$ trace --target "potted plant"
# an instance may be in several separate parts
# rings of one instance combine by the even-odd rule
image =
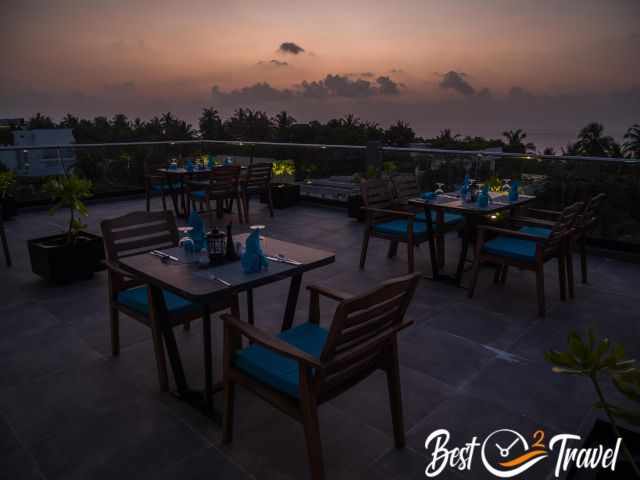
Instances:
[[[16,181],[15,173],[9,170],[0,171],[0,206],[2,210],[1,212],[3,220],[9,220],[17,214],[17,205],[13,191]]]
[[[271,190],[272,199],[274,208],[280,209],[287,208],[294,205],[299,201],[300,195],[300,186],[294,183],[296,170],[294,160],[278,160],[273,163]],[[266,201],[263,194],[260,200]]]
[[[640,478],[640,434],[620,427],[618,421],[625,422],[629,425],[640,426],[640,370],[635,365],[635,360],[626,358],[624,348],[620,345],[612,345],[608,339],[597,340],[593,330],[589,329],[584,340],[575,332],[570,332],[568,340],[568,352],[550,351],[545,353],[545,358],[554,365],[553,371],[562,374],[579,375],[591,381],[597,398],[594,407],[605,412],[608,422],[597,420],[585,440],[585,447],[595,447],[599,445],[610,446],[614,445],[618,438],[622,438],[622,455],[614,472],[599,472],[595,478]],[[638,408],[613,404],[604,394],[602,386],[603,377],[608,377],[620,394],[628,399],[630,404],[637,404]],[[574,478],[577,474],[575,469],[569,473],[568,478]]]
[[[69,215],[68,227],[64,233],[28,240],[28,248],[33,272],[49,281],[56,283],[66,283],[77,280],[90,278],[94,272],[103,269],[104,250],[101,237],[82,230],[87,227],[81,222],[81,217],[88,215],[87,207],[82,201],[91,195],[92,183],[88,180],[73,175],[48,179],[43,188],[52,198],[56,204],[50,210],[51,215],[61,208],[68,209]]]

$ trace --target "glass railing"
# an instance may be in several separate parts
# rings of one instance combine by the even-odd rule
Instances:
[[[50,176],[71,172],[89,179],[94,183],[94,194],[96,198],[143,193],[145,176],[168,164],[171,159],[182,162],[189,158],[222,162],[228,157],[238,164],[266,161],[285,162],[295,168],[280,168],[274,181],[299,182],[303,195],[333,203],[345,203],[349,195],[357,194],[360,177],[371,175],[416,174],[423,190],[430,190],[440,183],[446,189],[456,188],[466,174],[499,190],[506,180],[518,178],[524,190],[537,196],[539,207],[557,210],[574,201],[583,200],[601,191],[608,195],[599,227],[592,234],[594,242],[607,247],[640,252],[640,160],[633,159],[519,154],[488,151],[467,151],[389,147],[372,144],[367,146],[197,140],[191,141],[61,145],[26,147],[0,147],[0,167],[15,172],[17,182],[11,189],[19,206],[47,203],[48,199],[42,190],[43,182]]]

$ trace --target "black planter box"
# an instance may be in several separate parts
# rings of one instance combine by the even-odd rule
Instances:
[[[347,202],[348,216],[351,218],[357,219],[359,221],[364,221],[365,217],[365,212],[361,208],[363,205],[362,197],[359,195],[350,195]]]
[[[75,244],[71,245],[66,245],[66,234],[61,234],[28,240],[28,248],[33,272],[48,281],[55,283],[66,283],[91,278],[94,272],[104,269],[104,250],[102,237],[85,232],[81,232]]]
[[[598,479],[596,480],[631,479],[635,478],[635,474],[621,447],[617,459],[615,471],[607,470],[598,470],[600,471],[577,469],[573,466],[568,473],[567,480]],[[614,434],[610,423],[598,418],[595,422],[582,447],[587,448],[602,445],[606,448],[614,448],[617,439]],[[618,427],[619,430],[625,444],[634,457],[636,464],[640,463],[640,433],[631,431],[624,428]]]
[[[0,205],[2,217],[5,221],[9,220],[17,215],[17,203],[15,197],[10,195],[0,199]]]
[[[271,192],[273,203],[273,207],[277,209],[284,209],[293,206],[299,202],[300,196],[300,186],[295,184],[271,184]],[[260,198],[262,203],[267,203],[266,195],[262,194]]]

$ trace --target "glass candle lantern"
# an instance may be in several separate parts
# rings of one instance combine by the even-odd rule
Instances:
[[[226,254],[226,235],[221,231],[217,229],[214,229],[207,234],[207,248],[209,255],[210,262],[213,266],[224,262]]]

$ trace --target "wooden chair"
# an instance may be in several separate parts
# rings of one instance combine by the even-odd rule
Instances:
[[[241,166],[237,165],[226,165],[213,168],[209,174],[208,180],[203,181],[199,180],[187,181],[186,186],[190,204],[195,211],[197,200],[200,204],[201,210],[213,214],[212,201],[216,203],[216,211],[221,217],[224,202],[229,201],[232,207],[234,200],[237,206],[239,223],[243,223],[243,212],[241,196],[239,188],[239,184],[241,171]],[[213,218],[211,218],[211,224],[213,224]]]
[[[252,195],[256,195],[262,194],[266,197],[271,218],[274,216],[272,195],[271,190],[271,182],[273,163],[256,163],[248,166],[246,172],[243,177],[241,183],[241,193],[243,202],[245,218],[248,224],[249,222],[250,199]]]
[[[146,211],[149,212],[151,199],[154,194],[160,193],[161,197],[163,210],[167,211],[166,196],[168,190],[169,192],[165,177],[161,175],[153,175],[149,174],[144,176],[145,195],[146,205]]]
[[[440,268],[444,266],[445,256],[445,248],[444,235],[449,232],[458,230],[461,226],[464,220],[463,216],[458,214],[439,211],[431,211],[432,223],[438,227],[435,233],[436,252]],[[422,194],[416,175],[407,174],[393,175],[391,179],[396,200],[403,207],[408,208],[408,200],[412,198],[419,198]],[[427,221],[426,215],[423,209],[417,209],[417,206],[410,209],[416,212],[416,221],[423,222]]]
[[[3,250],[7,267],[12,267],[12,262],[8,242],[4,225],[4,220],[2,217],[1,207],[0,209],[0,239],[2,243]],[[2,206],[0,203],[0,207]]]
[[[603,204],[606,199],[606,194],[600,193],[591,197],[587,202],[583,210],[576,220],[574,227],[574,233],[573,240],[577,245],[579,250],[581,261],[581,280],[584,284],[588,283],[588,275],[587,254],[586,247],[588,235],[594,230],[600,219],[600,212]],[[554,219],[558,218],[562,213],[558,211],[532,208],[527,211],[531,215]]]
[[[412,323],[403,318],[418,283],[419,275],[413,274],[391,280],[365,294],[354,296],[318,286],[308,286],[311,296],[309,322],[282,332],[277,336],[272,336],[230,315],[224,314],[224,348],[223,375],[225,404],[223,426],[223,443],[232,442],[235,384],[242,385],[303,424],[312,480],[324,480],[324,468],[318,418],[318,406],[346,391],[379,369],[386,371],[395,443],[396,448],[403,448],[405,442],[398,358],[397,333]],[[319,325],[319,299],[321,295],[339,302],[331,325],[328,330]],[[249,347],[242,349],[242,336],[253,342]]]
[[[168,390],[168,381],[164,351],[159,327],[151,321],[150,308],[150,292],[146,285],[118,266],[118,260],[124,257],[153,250],[174,247],[178,244],[179,236],[173,212],[134,212],[117,218],[102,221],[101,226],[106,256],[106,263],[108,270],[109,303],[112,353],[115,357],[120,352],[119,331],[119,314],[123,313],[151,328],[161,390]],[[170,319],[173,325],[183,325],[187,329],[191,320],[201,317],[201,307],[168,291],[163,292]],[[230,307],[226,304],[212,305],[210,311],[217,311]]]
[[[416,221],[417,212],[410,211],[398,204],[393,194],[391,186],[387,180],[381,179],[370,179],[361,181],[361,194],[364,205],[361,209],[366,213],[365,226],[360,261],[360,269],[364,268],[365,264],[370,236],[390,240],[388,259],[396,256],[398,243],[406,243],[408,252],[408,270],[410,274],[415,270],[414,247],[428,241],[427,223]]]
[[[485,261],[499,266],[493,281],[497,282],[499,278],[503,284],[506,280],[507,268],[512,266],[536,272],[536,279],[539,315],[544,316],[546,311],[545,304],[544,281],[544,263],[555,258],[558,262],[560,291],[561,300],[566,300],[567,269],[568,265],[570,291],[573,292],[573,281],[571,257],[569,253],[569,241],[574,229],[574,223],[584,207],[583,203],[576,203],[564,209],[556,221],[547,228],[542,228],[538,226],[525,226],[517,230],[482,225],[478,227],[478,237],[471,284],[468,294],[469,298],[473,297],[481,263]],[[487,239],[487,234],[498,234],[495,238]]]

